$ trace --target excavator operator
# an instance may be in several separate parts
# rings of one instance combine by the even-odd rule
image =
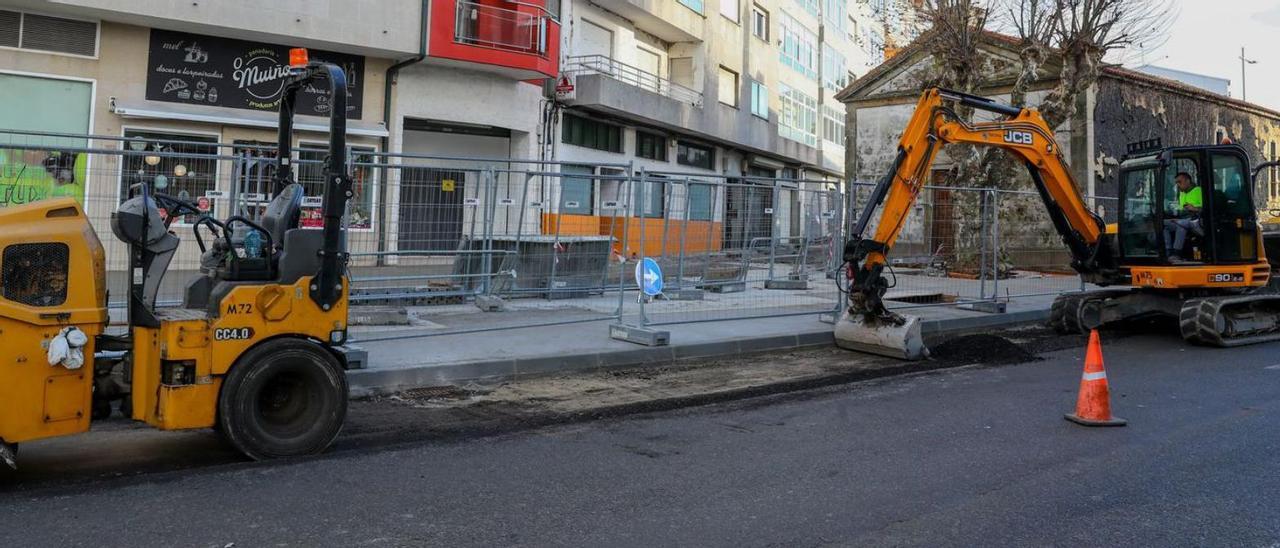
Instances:
[[[1198,216],[1203,204],[1201,189],[1193,183],[1191,176],[1186,172],[1179,172],[1175,177],[1175,181],[1178,191],[1178,210],[1172,213],[1169,218],[1164,221],[1164,237],[1167,248],[1168,256],[1171,262],[1179,262],[1184,260],[1181,256],[1189,232],[1199,232],[1200,228]]]

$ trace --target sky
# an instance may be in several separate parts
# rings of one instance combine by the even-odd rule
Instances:
[[[1179,10],[1166,42],[1157,49],[1143,55],[1132,55],[1125,64],[1131,67],[1141,65],[1143,60],[1149,64],[1230,79],[1232,97],[1241,98],[1241,47],[1245,48],[1246,58],[1258,61],[1247,66],[1247,101],[1280,111],[1280,0],[1175,0]]]

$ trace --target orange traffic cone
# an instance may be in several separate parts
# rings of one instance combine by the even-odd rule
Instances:
[[[1111,416],[1109,389],[1102,356],[1101,344],[1097,331],[1093,330],[1090,335],[1078,400],[1075,413],[1065,415],[1066,419],[1085,426],[1124,426],[1128,421]]]

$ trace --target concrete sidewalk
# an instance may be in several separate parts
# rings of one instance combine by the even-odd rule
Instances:
[[[360,332],[355,343],[369,352],[369,368],[348,373],[353,398],[420,387],[456,385],[470,382],[518,379],[525,376],[608,367],[668,363],[687,358],[723,356],[833,344],[831,325],[820,321],[817,312],[802,315],[672,324],[660,327],[672,333],[670,346],[648,347],[610,339],[608,327],[617,321],[608,319],[592,320],[580,310],[542,311],[541,321],[558,324],[475,332],[423,336],[423,330],[381,330]],[[1010,299],[1005,313],[995,314],[966,310],[951,306],[902,306],[900,312],[921,317],[925,335],[995,328],[1047,319],[1053,295]],[[381,339],[360,344],[359,339]]]

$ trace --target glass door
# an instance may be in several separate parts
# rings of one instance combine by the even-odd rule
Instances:
[[[1135,169],[1125,172],[1123,179],[1123,201],[1119,231],[1121,255],[1127,258],[1160,258],[1161,247],[1157,237],[1159,233],[1158,203],[1156,194],[1157,186],[1156,166]]]
[[[1212,224],[1212,237],[1215,255],[1218,262],[1247,262],[1257,260],[1257,242],[1256,215],[1250,193],[1248,168],[1244,159],[1238,154],[1230,152],[1213,152],[1211,161],[1213,190],[1208,203],[1211,210],[1208,221]]]

